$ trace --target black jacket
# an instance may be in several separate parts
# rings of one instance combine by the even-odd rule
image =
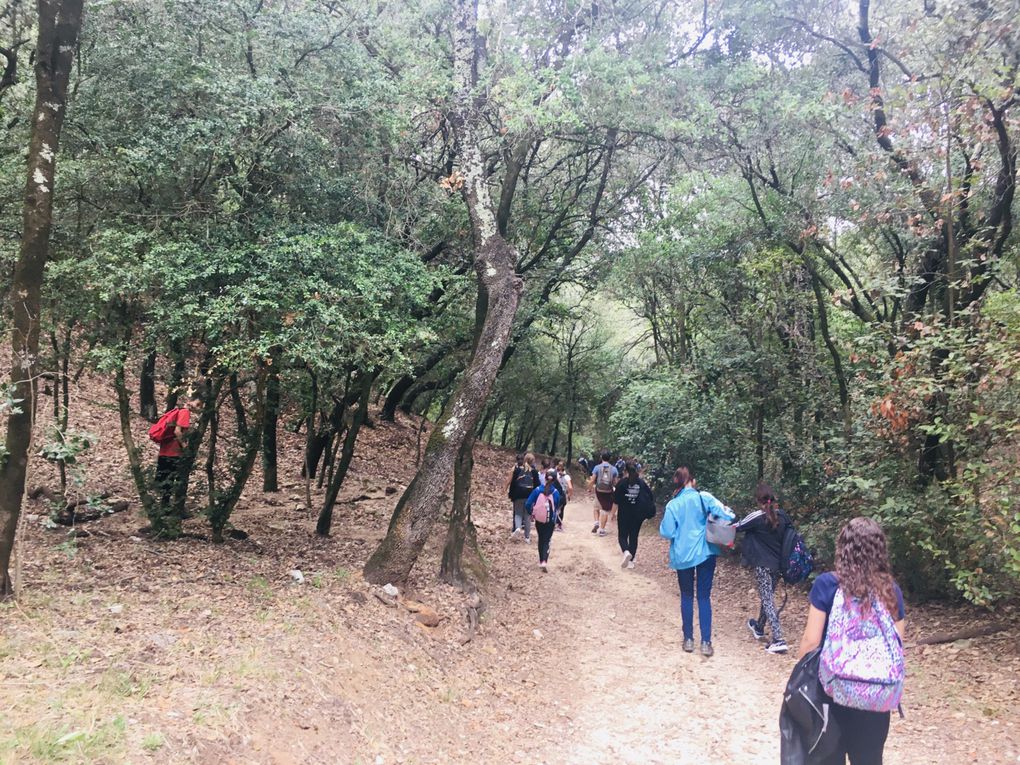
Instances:
[[[621,515],[633,517],[648,518],[654,516],[655,512],[654,496],[651,490],[645,482],[639,478],[635,484],[630,484],[627,478],[622,478],[614,489],[614,500],[619,509]]]
[[[533,468],[529,468],[526,466],[515,466],[510,481],[508,489],[508,498],[512,500],[527,499],[533,489],[540,485],[539,475],[537,470]],[[531,488],[526,490],[517,486],[517,478],[524,473],[530,473],[531,479]]]
[[[751,567],[762,567],[774,572],[780,572],[780,556],[783,537],[787,526],[791,525],[791,521],[783,510],[777,509],[779,525],[774,530],[769,524],[766,514],[760,510],[752,512],[737,525],[737,530],[746,533],[741,545],[742,559],[744,564]]]

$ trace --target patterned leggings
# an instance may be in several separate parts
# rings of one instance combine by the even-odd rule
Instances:
[[[759,629],[763,631],[767,620],[771,633],[773,642],[782,640],[783,636],[778,613],[775,606],[775,588],[779,577],[778,573],[763,567],[756,567],[754,573],[758,588],[761,604],[760,612],[757,622]]]

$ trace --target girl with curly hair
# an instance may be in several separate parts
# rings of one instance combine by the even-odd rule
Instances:
[[[822,574],[815,581],[810,592],[810,604],[807,622],[800,644],[799,658],[823,644],[838,591],[842,591],[843,600],[856,604],[862,620],[870,614],[872,608],[883,608],[893,619],[896,632],[902,641],[905,627],[905,612],[902,592],[892,577],[885,534],[877,522],[869,518],[857,517],[848,522],[841,530],[837,538],[835,571]],[[890,713],[854,709],[833,702],[831,709],[840,731],[840,744],[833,756],[824,760],[823,765],[844,765],[848,756],[851,765],[881,765],[883,752],[890,725]]]

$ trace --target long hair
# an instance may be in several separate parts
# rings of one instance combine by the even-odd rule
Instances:
[[[678,493],[683,490],[686,484],[695,479],[689,467],[681,466],[676,469],[673,479],[675,491]]]
[[[758,504],[765,514],[769,526],[773,529],[778,528],[780,519],[777,512],[778,504],[774,493],[772,489],[768,484],[761,482],[757,487],[755,496]]]
[[[858,600],[865,615],[869,612],[873,598],[877,598],[896,620],[897,614],[897,602],[885,535],[880,525],[871,518],[857,517],[848,522],[840,531],[836,545],[836,572],[839,583],[845,594]]]
[[[627,461],[625,468],[627,475],[627,483],[631,486],[639,481],[638,471],[636,462],[632,461]]]

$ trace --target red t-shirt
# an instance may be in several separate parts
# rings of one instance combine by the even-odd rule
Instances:
[[[159,450],[159,457],[177,457],[181,456],[182,448],[176,437],[162,443]],[[186,430],[190,425],[190,410],[186,408],[182,408],[177,411],[176,426]]]

